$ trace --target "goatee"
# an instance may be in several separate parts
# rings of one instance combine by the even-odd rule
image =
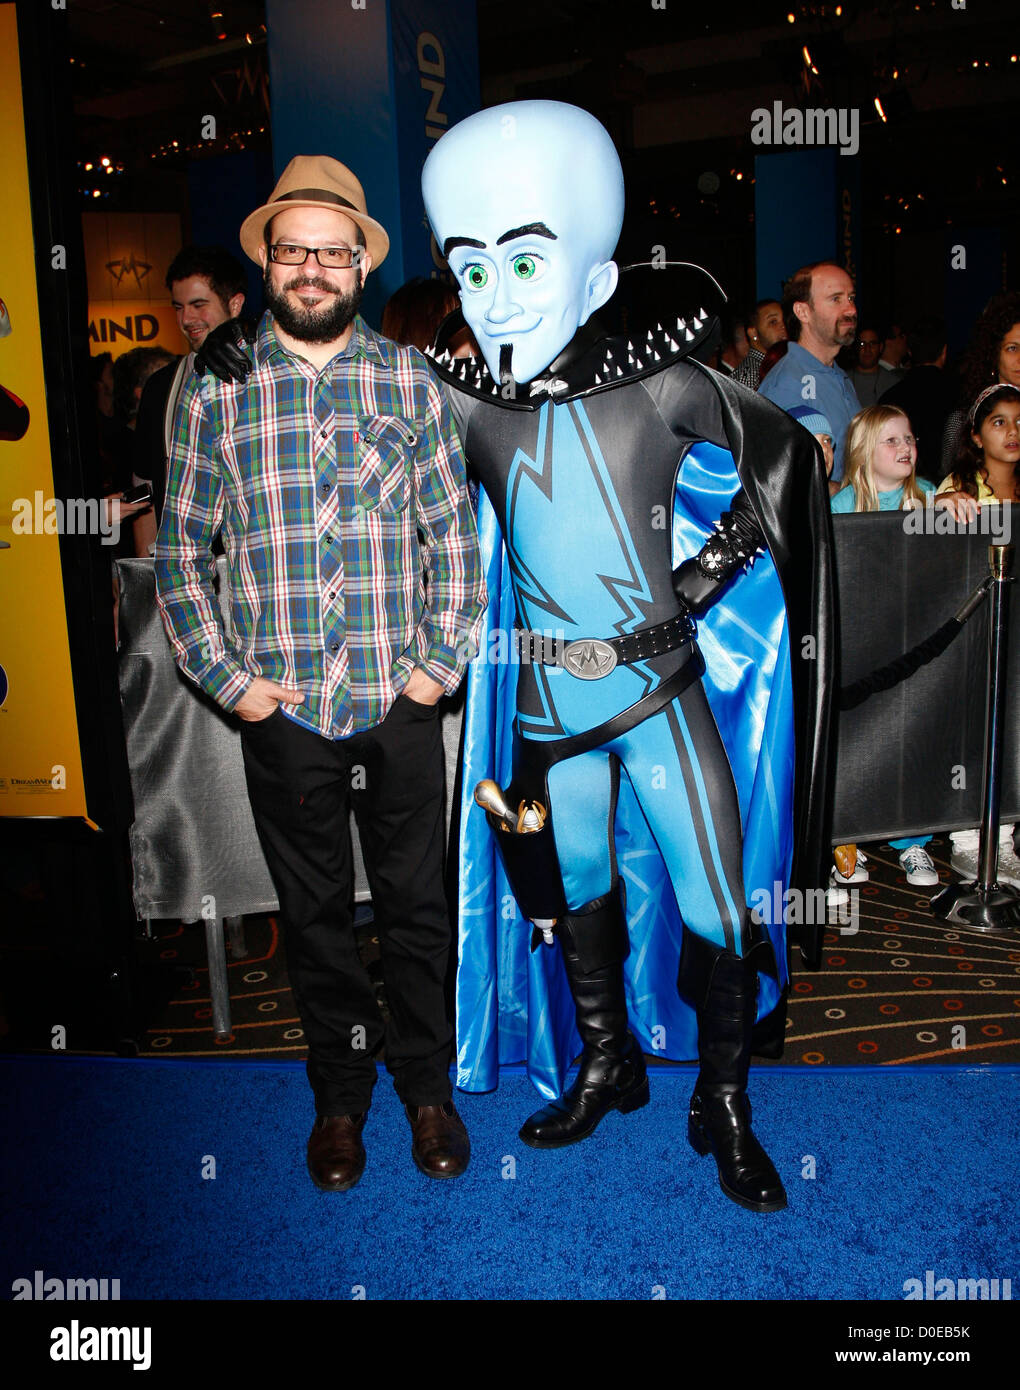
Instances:
[[[297,276],[278,290],[270,279],[270,269],[267,264],[264,274],[264,292],[267,305],[281,329],[296,340],[312,344],[323,344],[333,342],[343,334],[357,313],[361,302],[363,287],[359,281],[348,295],[338,291],[326,280],[313,276]],[[311,308],[292,303],[286,296],[288,290],[296,290],[303,287],[315,288],[331,296],[321,305]]]

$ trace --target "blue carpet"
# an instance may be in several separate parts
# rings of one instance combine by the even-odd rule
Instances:
[[[1011,1278],[1020,1297],[1016,1203],[1020,1076],[1010,1071],[787,1073],[764,1069],[751,1075],[757,1130],[785,1179],[789,1210],[764,1217],[742,1211],[720,1193],[711,1159],[698,1159],[685,1143],[683,1116],[692,1078],[690,1070],[655,1070],[651,1105],[631,1116],[610,1115],[592,1140],[542,1154],[520,1144],[515,1131],[538,1100],[523,1075],[508,1075],[494,1095],[455,1097],[474,1141],[471,1169],[458,1182],[430,1182],[411,1163],[407,1122],[384,1074],[366,1130],[368,1166],[360,1186],[346,1194],[319,1194],[308,1179],[303,1152],[312,1117],[303,1068],[288,1063],[235,1064],[22,1058],[0,1064],[4,1109],[1,1298],[17,1276],[120,1278],[122,1299],[351,1299],[361,1286],[367,1299],[653,1298],[810,1299],[901,1299],[910,1278]],[[215,1180],[201,1178],[206,1155],[215,1158]]]

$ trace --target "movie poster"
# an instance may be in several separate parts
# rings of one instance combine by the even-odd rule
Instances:
[[[72,507],[54,494],[36,280],[37,266],[45,272],[51,256],[50,248],[34,249],[15,4],[0,4],[0,182],[4,192],[5,234],[0,283],[0,815],[23,817],[85,817],[86,809],[73,688],[58,537],[70,525],[88,525],[84,500]]]

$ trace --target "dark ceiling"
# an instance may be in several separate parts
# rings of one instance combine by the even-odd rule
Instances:
[[[987,80],[1010,69],[1010,42],[1020,45],[1015,0],[973,0],[961,11],[948,0],[863,0],[840,5],[738,0],[714,8],[681,0],[662,0],[663,10],[639,0],[477,0],[483,100],[556,92],[568,98],[580,92],[609,107],[633,109],[680,90],[696,90],[707,100],[737,101],[742,90],[768,84],[778,96],[793,97],[802,83],[802,44],[811,44],[818,94],[828,101],[863,97],[869,106],[878,88],[931,86],[925,101],[966,116],[988,107]],[[175,0],[75,0],[67,12],[72,48],[71,77],[82,152],[103,139],[122,162],[178,140],[178,148],[196,136],[203,114],[222,116],[221,145],[268,113],[264,5],[257,0],[220,0],[220,4]],[[1010,94],[1015,104],[1019,85],[1015,79]],[[955,80],[973,73],[969,87]]]
[[[875,238],[930,233],[964,217],[973,222],[1020,228],[1020,168],[1015,131],[1020,101],[1020,35],[1016,0],[921,0],[849,1],[844,4],[733,0],[716,6],[669,0],[528,0],[477,0],[482,102],[549,96],[586,106],[610,128],[624,159],[630,205],[674,226],[689,255],[732,239],[736,258],[753,258],[753,154],[749,113],[764,101],[857,107],[861,112],[866,230]],[[187,162],[234,149],[270,149],[269,88],[264,5],[257,0],[221,0],[220,5],[177,0],[74,0],[68,7],[70,70],[83,201],[98,196],[105,207],[140,211],[184,205]],[[216,139],[203,139],[202,121],[215,115]]]

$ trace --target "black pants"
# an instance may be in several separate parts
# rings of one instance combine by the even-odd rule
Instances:
[[[373,1058],[385,1036],[386,1064],[402,1102],[410,1106],[440,1104],[452,1096],[449,1074],[452,1031],[443,995],[451,935],[442,875],[445,782],[438,710],[399,695],[380,726],[332,742],[298,725],[278,710],[263,722],[242,722],[242,743],[249,798],[263,851],[280,901],[289,977],[309,1047],[307,1070],[320,1116],[368,1110],[377,1070]],[[347,822],[353,804],[369,878],[391,1021],[384,1027],[371,982],[359,959],[351,920],[352,859]]]

